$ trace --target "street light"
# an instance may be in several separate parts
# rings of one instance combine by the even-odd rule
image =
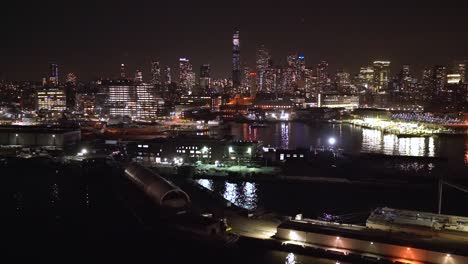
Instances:
[[[328,140],[328,142],[330,145],[334,145],[336,143],[336,139],[334,137],[330,137]]]

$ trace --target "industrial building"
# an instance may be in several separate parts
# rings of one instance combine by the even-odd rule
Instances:
[[[77,128],[50,127],[34,126],[0,126],[0,145],[9,146],[45,147],[54,147],[62,149],[67,147],[76,145],[81,139],[81,130]]]
[[[254,141],[237,141],[225,139],[217,139],[205,136],[180,136],[171,138],[162,138],[149,141],[139,142],[132,142],[127,145],[127,150],[130,156],[135,156],[139,160],[152,163],[168,162],[181,163],[194,163],[198,161],[205,163],[211,163],[220,162],[238,164],[240,165],[247,164],[253,161],[257,155],[257,147],[258,143]]]
[[[384,259],[391,261],[400,261],[394,263],[450,263],[455,264],[468,263],[468,218],[456,216],[444,215],[388,208],[378,208],[372,212],[365,226],[298,218],[294,220],[290,220],[279,225],[275,237],[279,239],[305,245],[314,245],[324,247],[328,249],[338,251],[347,256],[355,256],[364,255],[377,261]]]

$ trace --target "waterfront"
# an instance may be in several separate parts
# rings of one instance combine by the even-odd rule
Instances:
[[[253,127],[246,123],[230,123],[231,127],[228,133],[232,134],[236,139],[249,140],[259,140],[265,145],[269,145],[279,148],[290,148],[288,149],[328,146],[328,140],[332,137],[336,139],[336,147],[343,149],[345,153],[357,154],[362,152],[392,155],[419,156],[424,157],[442,157],[447,158],[453,169],[466,169],[468,164],[468,136],[445,136],[423,137],[403,137],[399,138],[395,135],[385,134],[380,131],[346,124],[338,124],[324,123],[310,124],[295,122],[282,122],[280,123],[273,123],[261,128]]]
[[[349,214],[356,214],[356,219],[360,220],[365,219],[365,215],[374,208],[382,206],[435,212],[437,205],[437,186],[436,181],[421,185],[401,185],[363,186],[340,183],[249,182],[239,181],[231,182],[222,180],[198,179],[198,183],[238,205],[247,209],[263,209],[282,214],[291,215],[302,213],[309,217],[320,217],[324,212],[338,215]],[[231,123],[231,132],[237,139],[250,140],[262,140],[263,144],[281,148],[319,147],[327,144],[329,137],[336,138],[338,147],[351,154],[357,154],[364,152],[391,155],[397,155],[447,158],[446,162],[438,165],[441,173],[450,180],[456,174],[461,182],[466,182],[468,147],[468,138],[462,136],[450,137],[410,138],[399,138],[395,136],[383,134],[379,131],[343,124],[317,124],[311,125],[300,123],[285,122],[273,124],[263,128],[251,128],[249,124]],[[468,200],[468,194],[459,192],[455,190],[448,190],[444,195],[444,209],[446,213],[451,214],[468,215],[468,210],[457,206],[458,201]]]

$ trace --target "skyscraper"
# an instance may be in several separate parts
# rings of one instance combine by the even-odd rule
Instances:
[[[137,69],[135,73],[134,80],[137,83],[141,83],[143,82],[143,78],[142,73],[141,71]]]
[[[166,66],[164,70],[164,81],[166,85],[166,86],[171,84],[172,82],[171,68],[168,66]]]
[[[422,86],[423,94],[425,99],[429,99],[432,98],[435,93],[433,79],[433,69],[429,67],[425,67],[427,68],[424,68],[422,76]]]
[[[58,65],[54,63],[51,63],[49,66],[49,80],[50,84],[54,85],[58,85],[59,81]]]
[[[327,86],[328,82],[329,75],[328,72],[328,63],[325,61],[321,61],[317,66],[317,71],[316,69],[317,75],[317,82],[320,90],[323,91],[323,89]]]
[[[358,77],[358,80],[359,84],[367,90],[372,90],[373,86],[374,71],[373,67],[361,67],[360,70]]]
[[[350,88],[351,84],[350,79],[350,74],[342,69],[339,69],[336,73],[335,80],[335,84],[338,92],[345,94],[350,93],[352,92]]]
[[[390,73],[390,61],[374,61],[373,65],[374,71],[374,91],[378,93],[385,92],[387,92]]]
[[[195,74],[193,73],[192,66],[188,58],[180,58],[179,61],[179,86],[181,90],[182,94],[192,94],[194,85],[195,85]]]
[[[466,61],[456,61],[454,65],[453,74],[459,74],[460,76],[460,81],[463,83],[465,83],[466,79]]]
[[[200,74],[199,81],[200,87],[203,93],[206,93],[210,87],[211,79],[211,73],[210,64],[202,64],[200,68]]]
[[[234,29],[233,38],[232,57],[233,71],[232,73],[233,87],[238,90],[241,84],[241,79],[240,58],[240,41],[239,36],[240,38],[240,33],[238,29]]]
[[[441,65],[437,65],[434,67],[433,76],[434,88],[436,93],[440,93],[444,91],[445,91],[446,79],[447,76],[446,71],[446,67]]]
[[[129,81],[122,81],[108,83],[108,97],[106,101],[106,105],[109,113],[112,116],[128,116],[134,119],[152,120],[161,115],[164,104],[164,100],[158,97],[154,85],[137,84],[133,84]]]
[[[151,64],[151,84],[158,88],[161,87],[162,82],[160,65],[159,61],[152,61]]]
[[[68,73],[66,76],[66,82],[67,84],[76,85],[77,80],[77,76],[73,73]]]
[[[258,91],[264,91],[265,89],[265,74],[267,70],[270,66],[271,58],[269,53],[267,49],[262,45],[257,51],[256,58],[257,78],[257,87]]]
[[[404,65],[403,65],[401,73],[401,78],[404,79],[410,77],[410,65],[406,64]]]

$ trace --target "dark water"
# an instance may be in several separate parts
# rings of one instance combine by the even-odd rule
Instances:
[[[319,217],[325,213],[337,215],[353,214],[357,223],[366,218],[371,210],[377,207],[385,206],[397,208],[434,212],[437,210],[437,187],[435,183],[431,185],[415,186],[410,185],[404,186],[371,186],[361,185],[318,183],[264,182],[232,182],[217,180],[199,179],[199,184],[214,191],[235,204],[248,209],[263,209],[286,215],[294,215],[302,212],[307,217]],[[463,193],[448,188],[444,189],[443,208],[443,213],[468,216],[468,209],[464,205],[468,200],[468,193]]]
[[[236,204],[248,209],[260,208],[288,215],[302,213],[309,217],[318,217],[324,213],[330,213],[338,215],[349,214],[355,214],[357,220],[368,213],[375,207],[384,206],[399,208],[434,212],[437,208],[437,185],[435,181],[424,185],[382,186],[369,186],[342,184],[312,183],[260,182],[255,183],[247,182],[230,182],[219,180],[197,180],[200,184],[212,190]],[[403,155],[429,157],[444,157],[448,160],[439,165],[438,172],[450,179],[453,175],[457,175],[457,179],[466,183],[468,175],[468,137],[398,138],[392,135],[385,135],[378,131],[341,124],[322,124],[310,125],[299,123],[281,123],[273,124],[266,128],[250,128],[249,124],[232,123],[231,132],[237,139],[252,140],[261,140],[263,144],[281,148],[316,147],[326,145],[330,137],[336,138],[336,145],[348,153],[356,154],[362,152],[367,152],[394,155]],[[444,213],[468,215],[468,209],[462,205],[468,202],[468,194],[448,188],[444,189],[443,206]],[[415,176],[409,170],[408,177]],[[413,167],[420,166],[416,163]]]
[[[122,192],[120,177],[120,172],[102,162],[71,163],[65,164],[43,159],[9,159],[0,161],[0,169],[2,180],[0,187],[2,215],[0,222],[0,228],[3,258],[14,258],[16,263],[26,261],[54,263],[68,263],[72,261],[84,263],[94,263],[100,261],[107,263],[115,261],[133,263],[241,263],[335,263],[335,261],[293,254],[289,252],[276,251],[260,248],[238,246],[231,248],[218,247],[214,245],[190,241],[183,237],[172,237],[156,228],[151,228],[141,222],[140,216],[129,205],[139,204],[142,199]],[[129,202],[129,197],[137,198]]]

